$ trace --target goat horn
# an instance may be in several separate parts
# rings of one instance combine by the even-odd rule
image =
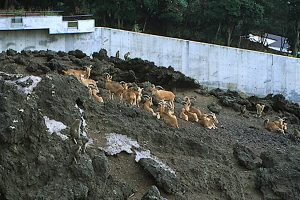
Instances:
[[[165,89],[161,86],[156,86],[156,88],[161,88],[162,90]]]
[[[148,95],[143,95],[144,98],[149,99],[150,99],[150,96]]]

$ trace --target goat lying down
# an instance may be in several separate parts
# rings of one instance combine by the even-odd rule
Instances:
[[[205,128],[212,129],[217,129],[216,124],[218,124],[219,123],[216,117],[215,113],[212,113],[208,114],[202,114],[201,118],[200,119],[200,124],[204,126]]]
[[[265,120],[264,123],[265,128],[269,131],[272,132],[284,133],[287,132],[287,121],[286,123],[285,118],[278,118],[280,119],[269,122],[271,121],[268,119]]]
[[[91,71],[92,67],[92,65],[88,66],[90,67],[85,67],[85,69],[84,70],[80,69],[73,69],[63,70],[64,74],[67,75],[74,75],[78,80],[81,76],[82,74],[84,79],[85,77],[87,80],[90,76]]]
[[[182,101],[183,105],[183,106],[181,110],[180,117],[180,118],[185,120],[186,121],[198,122],[199,121],[198,117],[196,113],[190,111],[190,103],[188,103],[184,101],[183,103]]]
[[[146,111],[151,113],[152,115],[157,117],[158,120],[160,118],[160,116],[157,112],[156,114],[152,108],[153,104],[152,99],[153,98],[147,95],[145,95],[143,96],[145,100],[143,104],[142,105],[142,109],[144,109]]]
[[[163,100],[162,99],[159,103],[159,106],[157,110],[158,111],[158,115],[164,120],[166,124],[171,125],[173,127],[178,129],[179,127],[178,122],[176,117],[173,113],[172,109],[172,105],[169,103],[167,103]],[[167,111],[165,111],[165,107],[167,107]]]

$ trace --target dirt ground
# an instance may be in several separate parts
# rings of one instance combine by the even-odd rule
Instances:
[[[53,161],[54,164],[44,168],[50,171],[44,172],[50,178],[46,180],[35,179],[34,187],[21,186],[17,185],[15,190],[11,189],[12,193],[23,187],[30,192],[32,199],[39,197],[34,191],[36,187],[46,191],[52,191],[48,188],[53,179],[49,173],[56,169],[59,164],[64,173],[55,176],[58,184],[64,185],[66,181],[70,181],[82,184],[82,198],[72,194],[64,199],[95,199],[99,199],[141,199],[152,185],[156,185],[163,196],[170,200],[181,199],[201,199],[205,200],[240,199],[251,199],[255,200],[266,199],[297,199],[300,195],[298,156],[300,152],[300,141],[292,137],[294,131],[300,129],[299,123],[288,123],[288,134],[270,133],[263,127],[264,120],[268,118],[272,120],[281,114],[271,109],[258,119],[253,111],[249,111],[243,117],[231,107],[225,107],[220,103],[220,99],[208,93],[200,94],[193,89],[179,89],[180,80],[185,86],[189,84],[194,85],[191,79],[169,68],[158,68],[151,63],[139,60],[134,60],[127,62],[113,58],[105,60],[92,59],[87,57],[80,59],[63,52],[41,52],[24,55],[11,53],[0,55],[0,69],[6,73],[41,76],[43,81],[38,85],[31,103],[32,109],[68,124],[78,116],[78,110],[74,108],[74,104],[81,105],[84,112],[83,116],[87,124],[86,130],[89,136],[95,142],[87,148],[87,153],[82,156],[80,165],[75,165],[64,157],[70,157],[72,143],[67,145],[49,135],[45,136],[44,131],[30,131],[32,126],[18,133],[39,134],[38,138],[47,138],[36,141],[30,137],[14,145],[27,151],[34,146],[37,150],[31,153],[20,156],[26,160],[28,156],[35,157],[38,152],[46,152],[46,159],[56,152],[62,159]],[[105,71],[113,74],[116,79],[137,80],[141,83],[147,80],[156,84],[161,80],[165,87],[173,91],[172,84],[176,83],[176,94],[175,112],[179,125],[179,129],[173,128],[137,107],[129,107],[114,101],[108,101],[107,92],[104,87],[103,80]],[[100,158],[104,160],[101,165],[94,164],[94,160],[102,154],[107,142],[106,134],[115,133],[124,135],[138,142],[141,150],[150,150],[151,154],[157,157],[165,164],[175,171],[180,187],[176,192],[167,192],[164,184],[168,184],[169,177],[164,174],[157,179],[150,172],[134,160],[136,156],[123,152],[114,156],[106,155]],[[194,106],[199,108],[203,113],[210,113],[208,106],[214,103],[222,107],[217,117],[219,122],[215,130],[207,130],[198,123],[186,122],[178,117],[182,106],[180,103],[184,96],[195,97]],[[100,93],[104,99],[104,103],[99,103],[89,97],[88,90],[73,77],[62,75],[61,71],[70,68],[78,68],[90,64],[94,65],[91,77],[98,82]],[[0,150],[1,155],[0,166],[8,166],[4,170],[12,172],[11,176],[19,178],[24,172],[19,169],[26,164],[19,165],[20,159],[16,159],[13,165],[6,164],[14,152],[8,143],[8,150],[4,144]],[[12,114],[5,108],[0,108],[1,120],[6,123],[0,126],[5,134],[11,122],[5,119]],[[7,191],[16,183],[9,183],[0,176],[2,182],[0,186],[0,196],[10,199]],[[105,177],[112,177],[114,181],[103,180],[99,181],[99,177],[87,175],[97,173],[98,168],[105,169],[103,173]],[[5,89],[5,83],[1,83],[1,94],[14,98],[15,94]],[[61,195],[60,191],[44,194],[50,199]],[[45,148],[46,141],[56,141],[55,145]],[[0,142],[7,143],[0,134]],[[60,148],[66,149],[66,151],[57,153]],[[16,104],[20,104],[21,100],[15,98]],[[93,165],[89,164],[88,159],[93,160]],[[43,166],[38,165],[31,168],[38,168]],[[70,183],[71,191],[75,190]],[[242,148],[236,150],[237,145]],[[114,198],[112,195],[120,195]],[[29,174],[36,172],[25,172]],[[107,167],[105,163],[107,157]]]
[[[190,146],[188,152],[180,152],[180,150],[175,150],[177,144],[164,143],[163,139],[154,143],[148,140],[146,134],[139,130],[148,128],[152,129],[151,124],[156,123],[157,119],[151,119],[148,124],[140,123],[137,124],[140,128],[136,131],[135,126],[123,127],[121,132],[125,131],[129,135],[134,135],[138,140],[144,149],[148,149],[154,154],[174,169],[179,177],[192,185],[195,180],[194,174],[194,170],[204,170],[194,166],[196,162],[201,162],[206,159],[210,159],[230,163],[231,167],[234,167],[242,185],[244,185],[245,199],[262,199],[262,194],[255,189],[255,172],[242,168],[234,157],[232,147],[236,143],[240,143],[252,149],[258,155],[264,151],[275,149],[285,152],[285,148],[300,145],[289,140],[286,135],[270,132],[265,129],[263,123],[265,118],[275,119],[278,113],[264,114],[262,118],[257,118],[255,112],[248,111],[244,118],[239,112],[235,112],[232,108],[223,107],[221,113],[217,116],[219,123],[216,130],[209,130],[202,127],[199,123],[187,122],[179,118],[179,112],[182,106],[176,102],[175,112],[178,119],[180,128],[176,130],[167,126],[166,124],[156,127],[156,131],[160,132],[160,129],[167,129],[168,132],[177,132],[179,140],[188,138],[197,141],[207,143],[222,152],[222,156],[227,158],[212,158],[207,155],[197,155],[202,150],[192,149],[197,147]],[[126,153],[122,153],[116,156],[109,156],[110,173],[118,178],[124,180],[133,187],[136,194],[128,199],[140,199],[150,186],[154,184],[151,178],[134,160],[134,156]],[[195,106],[205,113],[212,112],[206,107],[214,102],[218,102],[217,98],[211,95],[207,96],[200,95],[192,90],[176,91],[176,96],[182,98],[185,96],[196,97]],[[218,191],[210,191],[210,187],[205,191],[197,191],[197,186],[194,191],[186,195],[186,199],[222,199],[222,193]],[[105,135],[101,134],[91,134],[92,137],[98,140],[97,147],[104,147],[106,140]],[[108,131],[120,133],[120,127],[115,127],[111,126]],[[288,125],[289,133],[300,126],[296,125]],[[172,195],[167,194],[162,191],[163,196],[171,200],[176,198]],[[186,145],[193,145],[191,144],[183,144],[182,149]],[[118,118],[123,116],[114,116]]]

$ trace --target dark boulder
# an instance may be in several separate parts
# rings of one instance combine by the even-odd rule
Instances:
[[[264,199],[274,200],[278,200],[280,199],[284,200],[295,199],[299,199],[300,195],[300,159],[300,148],[290,148],[285,152],[281,152],[275,151],[265,152],[261,154],[262,164],[264,166],[257,171],[256,186],[263,194]]]
[[[174,173],[167,169],[163,167],[156,161],[150,158],[142,158],[139,162],[139,163],[146,171],[150,173],[155,180],[158,186],[162,188],[168,193],[172,194],[181,193],[183,189],[183,187],[178,178]]]
[[[234,147],[233,149],[233,153],[235,157],[238,161],[240,165],[241,165],[247,169],[251,170],[256,168],[260,167],[262,162],[260,158],[249,148],[245,146],[241,145],[237,143]]]
[[[166,200],[166,199],[162,197],[157,187],[155,186],[151,186],[149,189],[144,195],[141,200]]]

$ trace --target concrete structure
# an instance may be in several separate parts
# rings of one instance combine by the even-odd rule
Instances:
[[[90,55],[94,52],[98,51],[102,48],[105,48],[110,56],[114,56],[119,49],[121,57],[128,51],[131,53],[131,58],[137,57],[151,61],[160,66],[171,66],[189,76],[194,78],[200,83],[208,85],[209,87],[236,90],[251,94],[262,96],[272,93],[274,94],[281,93],[294,102],[300,103],[300,59],[298,59],[252,51],[178,39],[120,30],[107,28],[97,27],[92,30],[90,26],[93,22],[78,22],[78,30],[73,28],[67,27],[61,18],[52,17],[53,21],[50,20],[39,25],[33,19],[27,20],[23,19],[23,28],[17,28],[22,31],[15,31],[16,27],[11,27],[11,19],[6,21],[6,25],[0,25],[2,31],[0,31],[0,50],[5,50],[10,48],[20,51],[24,49],[31,50],[44,50],[48,49],[58,51],[68,51],[78,49]]]
[[[0,31],[5,30],[5,31],[26,30],[39,30],[44,29],[48,30],[50,35],[53,34],[57,34],[78,33],[89,33],[94,32],[95,28],[95,21],[93,20],[85,20],[67,21],[63,21],[63,17],[61,16],[31,16],[29,17],[0,17]]]

